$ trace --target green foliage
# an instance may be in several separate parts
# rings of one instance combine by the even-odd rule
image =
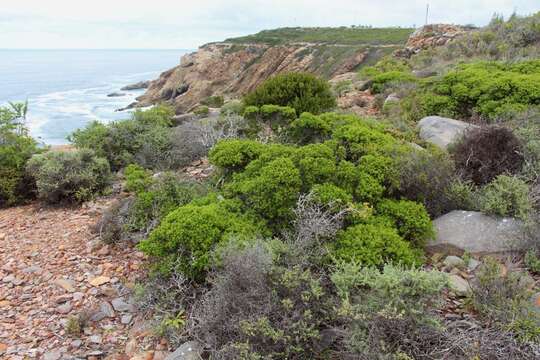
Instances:
[[[504,175],[500,175],[493,181],[484,187],[480,192],[479,205],[482,212],[495,215],[516,217],[522,219],[526,219],[532,209],[531,202],[529,198],[529,186],[522,180],[516,177]]]
[[[480,62],[462,65],[447,74],[433,87],[436,94],[443,97],[435,107],[430,103],[425,104],[428,113],[435,114],[440,110],[440,103],[449,105],[455,116],[469,118],[474,114],[478,114],[488,119],[493,119],[511,112],[517,112],[525,110],[526,106],[540,104],[540,72],[530,70],[540,68],[540,60],[529,60],[521,63],[509,64],[490,62]]]
[[[126,191],[133,192],[137,193],[142,192],[150,186],[152,182],[152,178],[150,172],[135,164],[131,164],[126,167],[124,171],[124,175],[126,179]]]
[[[202,101],[201,100],[201,104],[209,107],[216,108],[221,108],[224,104],[224,100],[223,96],[219,95],[215,95],[207,98]]]
[[[520,340],[536,343],[540,340],[540,314],[532,307],[534,306],[530,300],[532,295],[530,288],[533,280],[525,274],[517,271],[510,271],[503,273],[502,267],[495,259],[487,258],[477,272],[476,281],[473,285],[470,300],[474,308],[483,317],[493,322],[504,329],[514,332]]]
[[[394,86],[398,84],[403,83],[415,82],[416,80],[415,76],[411,74],[406,72],[396,71],[390,71],[376,75],[371,79],[372,83],[371,88],[374,93],[382,93],[390,85]]]
[[[137,231],[141,231],[147,233],[159,224],[162,219],[169,213],[178,207],[188,204],[193,200],[206,194],[206,189],[203,185],[180,178],[175,174],[166,172],[162,174],[155,180],[149,178],[150,184],[146,184],[146,177],[143,181],[144,185],[137,193],[134,201],[127,215],[125,229],[132,232]]]
[[[540,274],[540,259],[536,254],[535,250],[529,250],[525,255],[524,259],[524,263],[531,273],[538,274]]]
[[[312,191],[314,197],[314,201],[324,206],[331,206],[332,209],[338,209],[346,207],[353,203],[353,198],[350,193],[339,187],[335,185],[328,183],[320,184],[313,186]]]
[[[33,197],[35,186],[32,179],[28,175],[25,170],[27,161],[35,154],[39,152],[36,141],[29,137],[23,123],[26,110],[26,104],[11,104],[11,107],[0,107],[0,208],[17,204],[26,199]]]
[[[201,116],[203,117],[208,115],[209,113],[209,107],[205,105],[203,105],[198,107],[193,111],[195,115]]]
[[[325,114],[318,116],[308,113],[302,113],[299,118],[291,122],[289,129],[289,134],[292,140],[299,144],[303,144],[321,142],[330,138],[332,131],[332,125],[330,118]]]
[[[256,141],[250,140],[225,140],[217,143],[210,152],[209,158],[212,163],[226,170],[233,171],[237,171],[243,169],[253,160],[259,157],[263,151],[264,145]]]
[[[109,184],[111,175],[109,165],[107,160],[98,157],[91,150],[84,149],[70,152],[50,151],[43,154],[34,155],[28,162],[27,167],[29,172],[35,177],[39,198],[49,203],[72,202],[82,202],[88,200],[104,191]]]
[[[310,74],[304,73],[287,73],[275,76],[267,80],[257,87],[257,89],[245,96],[244,103],[249,106],[277,105],[290,107],[295,109],[297,115],[305,112],[310,112],[316,114],[327,111],[336,106],[336,101],[327,82]]]
[[[372,223],[354,225],[341,232],[338,236],[332,256],[339,261],[353,262],[366,266],[381,266],[388,262],[400,263],[408,266],[420,264],[420,258],[417,251],[414,250],[411,245],[398,234],[397,230],[383,220],[377,220]]]
[[[204,279],[204,274],[211,264],[211,252],[218,244],[229,241],[233,237],[239,236],[250,237],[259,232],[258,227],[244,215],[238,215],[227,208],[226,204],[217,202],[202,205],[188,204],[180,207],[168,214],[161,223],[150,235],[148,239],[142,241],[139,245],[139,249],[149,255],[158,259],[157,268],[160,272],[169,273],[174,269],[178,269],[189,278],[200,280]]]
[[[244,106],[241,100],[231,100],[224,104],[221,108],[220,113],[223,115],[231,114],[242,115],[244,111]]]
[[[282,28],[271,30],[265,30],[253,35],[228,39],[226,41],[240,44],[257,43],[276,45],[280,44],[304,42],[315,43],[344,44],[363,44],[376,45],[405,44],[409,35],[412,33],[413,29],[407,28],[381,28],[359,27],[350,27],[328,28],[323,27],[309,28],[301,27],[303,28]]]
[[[394,225],[398,230],[399,235],[413,244],[417,247],[421,247],[427,243],[435,234],[429,215],[422,204],[407,200],[396,200],[386,199],[377,204],[377,215],[387,217]]]
[[[94,150],[97,156],[104,157],[109,161],[112,170],[116,171],[129,164],[136,163],[146,168],[160,168],[174,166],[174,159],[169,159],[171,146],[170,131],[171,118],[174,113],[170,107],[163,105],[159,105],[148,110],[135,112],[132,119],[119,121],[105,125],[98,122],[92,122],[86,128],[77,130],[67,138],[78,148],[84,148]]]

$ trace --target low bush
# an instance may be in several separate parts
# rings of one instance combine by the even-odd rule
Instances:
[[[24,114],[16,110],[23,109],[16,104],[12,104],[10,108],[6,107],[0,107],[0,208],[17,204],[25,200],[35,196],[35,184],[33,179],[26,171],[26,165],[29,159],[35,154],[40,152],[38,148],[35,140],[28,136],[27,131],[22,122]]]
[[[377,205],[377,215],[388,218],[398,230],[399,235],[411,243],[416,247],[422,247],[430,240],[434,237],[435,233],[429,216],[423,205],[409,200],[402,200],[398,201],[389,199],[385,199]]]
[[[42,154],[34,155],[29,161],[27,167],[29,173],[35,176],[38,193],[38,197],[49,203],[72,202],[82,202],[88,200],[101,193],[106,189],[110,182],[111,177],[109,165],[105,159],[97,157],[91,150],[83,149],[69,152],[51,151]]]
[[[540,314],[534,310],[531,300],[532,293],[530,289],[533,280],[525,274],[520,272],[511,270],[503,272],[502,265],[492,258],[488,258],[479,269],[475,280],[472,285],[472,289],[470,299],[471,303],[481,316],[493,322],[503,329],[515,333],[518,338],[526,342],[537,343],[540,339],[540,329],[538,325],[540,321]]]
[[[197,107],[193,112],[194,114],[199,116],[202,117],[207,116],[209,113],[209,107],[204,105]]]
[[[379,220],[372,223],[355,225],[351,226],[339,233],[335,243],[335,247],[331,254],[336,260],[357,263],[366,266],[381,266],[388,262],[401,263],[408,266],[420,264],[421,258],[418,252],[405,240],[399,235],[397,230],[383,220]]]
[[[510,129],[504,127],[492,126],[470,129],[451,149],[452,154],[455,161],[457,170],[464,179],[471,180],[476,184],[481,185],[488,183],[500,174],[515,174],[521,170],[523,163],[523,157],[520,142]]]
[[[390,71],[374,76],[371,81],[372,81],[371,88],[374,94],[383,93],[387,87],[391,86],[395,86],[399,84],[415,82],[416,80],[415,76],[410,73],[398,71]]]
[[[272,77],[261,84],[255,90],[244,97],[244,103],[249,106],[277,105],[290,107],[295,109],[297,115],[305,112],[310,112],[314,114],[318,114],[330,110],[336,106],[336,102],[329,85],[327,82],[310,74],[300,73],[287,73]]]
[[[524,263],[531,273],[536,274],[540,274],[540,259],[535,250],[529,250],[525,255],[524,259]]]
[[[482,189],[479,194],[479,207],[482,212],[495,215],[515,217],[526,220],[532,209],[532,206],[529,197],[529,186],[522,180],[518,178],[504,175],[500,175]]]
[[[144,240],[139,244],[139,248],[151,257],[157,258],[156,267],[161,273],[170,274],[173,269],[178,269],[186,276],[192,279],[203,280],[206,271],[211,265],[212,252],[218,244],[226,242],[233,237],[251,237],[261,231],[246,215],[239,215],[228,209],[224,202],[213,202],[205,205],[189,204],[179,207],[167,215],[160,224],[150,235],[148,239]]]
[[[124,175],[126,179],[126,184],[125,186],[127,191],[137,193],[142,192],[148,188],[151,185],[152,181],[151,173],[141,167],[137,165],[131,164],[126,167],[124,171]]]
[[[202,101],[201,102],[202,105],[214,108],[221,108],[224,104],[224,100],[223,96],[219,95],[215,95],[207,98]]]

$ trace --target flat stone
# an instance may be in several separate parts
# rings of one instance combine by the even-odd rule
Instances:
[[[36,265],[32,266],[31,266],[24,269],[22,271],[27,274],[38,273],[42,272],[42,269],[38,266],[34,266]]]
[[[471,258],[468,263],[467,266],[468,270],[471,271],[475,271],[481,264],[481,262],[473,258]]]
[[[72,310],[72,306],[68,303],[66,303],[61,305],[56,308],[56,311],[61,314],[67,314]]]
[[[60,351],[51,351],[53,352],[48,352],[43,355],[43,360],[58,360],[60,359],[62,355]]]
[[[428,243],[427,249],[434,252],[439,252],[447,254],[462,255],[465,250],[472,254],[487,254],[521,250],[526,247],[526,242],[523,236],[523,224],[521,221],[511,218],[490,217],[479,212],[455,210],[434,220],[433,224],[436,232],[436,236],[434,241]]]
[[[203,349],[201,345],[196,341],[190,341],[185,343],[175,350],[174,352],[167,356],[165,360],[200,360]]]
[[[63,279],[58,279],[54,281],[54,283],[62,288],[66,291],[71,293],[74,292],[75,292],[75,282],[71,280]]]
[[[89,337],[89,341],[92,343],[96,344],[100,344],[102,343],[102,339],[100,335],[93,335]]]
[[[104,313],[107,317],[114,317],[115,315],[115,313],[113,307],[107,301],[103,301],[100,305],[100,311]]]
[[[449,275],[449,281],[450,287],[456,294],[457,295],[462,296],[466,296],[469,292],[471,289],[469,284],[466,280],[459,276],[454,274],[450,274],[452,275]]]
[[[134,311],[134,309],[133,305],[127,303],[121,298],[116,298],[111,301],[112,305],[116,311],[125,312],[130,312]]]
[[[121,323],[125,325],[127,325],[131,323],[133,316],[132,314],[124,314],[126,315],[122,315],[121,319]]]
[[[110,281],[110,278],[105,276],[99,276],[90,280],[89,282],[91,285],[96,287],[107,283]]]
[[[70,345],[71,345],[72,348],[80,348],[82,344],[82,341],[79,339],[75,339],[77,340],[73,340]]]
[[[476,126],[462,121],[436,116],[428,116],[419,121],[418,125],[417,125],[420,130],[420,138],[436,145],[443,149],[447,149],[448,145],[454,142],[468,129],[478,127]]]

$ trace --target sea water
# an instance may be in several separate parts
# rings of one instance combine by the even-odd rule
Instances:
[[[104,122],[129,118],[129,111],[120,112],[114,111],[133,102],[145,90],[120,91],[121,87],[144,80],[156,79],[160,73],[179,64],[180,58],[188,50],[0,50],[0,107],[10,101],[14,102],[28,100],[29,108],[26,123],[31,135],[41,142],[50,145],[67,144],[67,136],[75,130],[84,126],[95,119]],[[119,97],[107,97],[112,92],[120,92],[126,95]]]

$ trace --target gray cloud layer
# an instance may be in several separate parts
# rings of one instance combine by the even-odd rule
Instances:
[[[381,0],[377,1],[369,0],[276,0],[272,1],[250,0],[201,0],[197,1],[157,0],[146,2],[137,2],[130,0],[95,0],[87,2],[68,0],[21,0],[0,5],[0,48],[194,48],[206,42],[221,40],[228,37],[248,34],[267,28],[287,26],[336,26],[358,24],[378,26],[411,26],[424,24],[426,0]],[[508,16],[515,10],[521,14],[529,14],[540,10],[539,0],[455,0],[451,2],[444,0],[430,0],[430,22],[438,22],[485,25],[495,12]]]

